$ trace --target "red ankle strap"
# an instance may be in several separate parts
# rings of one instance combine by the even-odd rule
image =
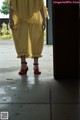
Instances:
[[[21,64],[27,64],[27,62],[21,62]]]
[[[33,63],[33,65],[38,65],[38,63]]]

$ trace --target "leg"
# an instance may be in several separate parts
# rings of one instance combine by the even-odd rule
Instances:
[[[26,62],[25,56],[21,56],[21,69],[26,69],[27,68],[27,64],[25,64]]]
[[[35,57],[34,60],[34,74],[41,74],[41,72],[39,70],[38,61],[38,57]]]
[[[27,73],[28,69],[27,63],[25,57],[26,56],[21,56],[21,69],[19,73],[19,75],[23,75]]]
[[[38,65],[38,58],[36,57],[35,56],[34,61],[35,65],[37,63]]]

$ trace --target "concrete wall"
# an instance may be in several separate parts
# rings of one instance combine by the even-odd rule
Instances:
[[[50,18],[47,23],[47,43],[48,45],[52,45],[53,44],[53,40],[52,27],[52,0],[48,0],[46,1],[49,13]]]

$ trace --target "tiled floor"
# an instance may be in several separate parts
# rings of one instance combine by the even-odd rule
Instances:
[[[27,75],[22,77],[18,75],[18,71],[20,67],[20,60],[15,57],[16,55],[14,47],[12,41],[4,41],[6,42],[0,41],[0,87],[0,112],[4,111],[8,111],[9,113],[9,120],[80,120],[80,84],[78,80],[61,80],[59,81],[54,79],[53,76],[53,65],[52,63],[53,59],[52,50],[52,46],[48,46],[44,45],[43,55],[44,57],[40,59],[40,68],[42,72],[43,73],[39,76],[35,76],[33,73],[33,61],[32,59],[28,59],[27,61],[29,66],[29,71]]]

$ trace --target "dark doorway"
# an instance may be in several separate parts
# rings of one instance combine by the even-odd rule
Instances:
[[[79,77],[79,4],[52,4],[53,8],[52,15],[53,13],[53,26],[54,32],[55,34],[53,35],[54,41],[54,47],[53,45],[54,51],[54,77],[57,79],[78,79]],[[52,0],[53,3],[54,0]]]

